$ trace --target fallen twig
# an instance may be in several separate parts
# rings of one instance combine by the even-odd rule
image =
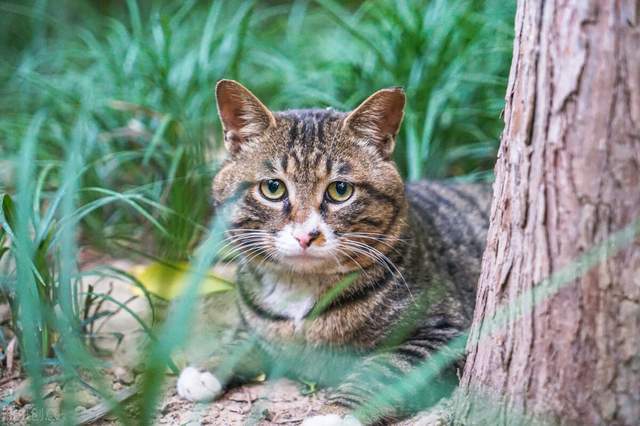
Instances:
[[[13,368],[15,353],[15,349],[17,341],[17,338],[14,336],[10,341],[8,345],[7,344],[6,355],[6,362],[7,372],[12,372]]]
[[[100,419],[105,416],[114,408],[112,402],[104,401],[84,411],[77,416],[76,424],[80,425],[84,425],[92,423]],[[135,385],[128,388],[123,389],[117,392],[114,397],[115,401],[119,403],[126,401],[135,395],[139,391]]]
[[[302,422],[305,418],[306,417],[304,417],[295,417],[297,418],[293,418],[278,420],[272,420],[271,423],[276,424],[298,423]]]
[[[20,378],[20,374],[14,374],[14,375],[0,379],[0,386],[5,384],[16,379]]]

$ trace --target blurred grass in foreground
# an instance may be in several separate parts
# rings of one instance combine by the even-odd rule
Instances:
[[[100,2],[35,0],[31,1],[0,1],[0,157],[0,193],[5,193],[0,238],[10,250],[0,249],[0,287],[3,299],[11,301],[14,330],[20,338],[21,360],[36,390],[47,380],[78,381],[108,399],[109,385],[101,382],[100,373],[106,362],[90,349],[91,325],[108,314],[90,309],[111,296],[80,288],[83,274],[78,263],[80,249],[89,247],[117,257],[193,263],[186,292],[163,324],[142,324],[151,341],[139,414],[143,422],[152,422],[161,384],[173,350],[183,342],[200,283],[219,246],[223,217],[210,221],[209,183],[221,154],[220,130],[213,95],[214,82],[223,77],[241,80],[273,109],[332,106],[347,111],[378,88],[401,85],[407,90],[408,106],[395,157],[406,178],[464,176],[477,179],[490,175],[502,125],[500,118],[510,59],[514,5],[497,0],[340,2],[329,0],[282,2],[252,2],[144,1]],[[43,377],[44,366],[53,366],[59,376]],[[126,279],[152,300],[134,276]]]

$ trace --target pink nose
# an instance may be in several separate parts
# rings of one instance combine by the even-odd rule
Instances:
[[[317,230],[312,231],[312,232],[295,236],[294,237],[298,242],[303,249],[305,249],[309,247],[313,242],[315,240],[320,236],[320,232]]]

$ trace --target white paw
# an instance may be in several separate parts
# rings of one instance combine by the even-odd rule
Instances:
[[[362,423],[357,419],[354,416],[348,415],[344,417],[334,414],[330,414],[328,415],[322,415],[314,416],[307,418],[302,422],[301,426],[362,426]]]
[[[179,396],[190,401],[201,402],[211,401],[217,397],[222,392],[222,386],[220,382],[214,375],[207,371],[201,372],[193,367],[186,367],[180,374],[176,387]]]

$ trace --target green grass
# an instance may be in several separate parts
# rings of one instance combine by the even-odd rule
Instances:
[[[235,78],[251,89],[272,109],[331,106],[347,111],[377,89],[399,85],[405,87],[408,99],[404,124],[398,139],[396,159],[406,179],[457,177],[489,179],[502,125],[500,116],[510,61],[514,5],[499,0],[460,0],[340,2],[331,0],[280,2],[249,2],[149,1],[101,2],[36,0],[32,1],[0,1],[0,164],[0,193],[5,193],[0,240],[9,243],[9,249],[0,251],[0,281],[3,298],[11,301],[24,367],[37,389],[43,381],[42,364],[56,365],[63,380],[83,382],[108,397],[107,385],[100,383],[98,372],[103,363],[88,343],[87,294],[79,293],[78,249],[87,246],[118,256],[130,257],[132,253],[168,261],[192,260],[195,269],[188,292],[164,324],[147,324],[152,342],[143,384],[145,399],[140,412],[145,423],[154,417],[159,388],[173,351],[186,337],[179,327],[188,322],[199,282],[219,242],[220,218],[212,220],[208,187],[223,149],[212,89],[220,78]],[[92,295],[91,304],[101,297]]]

